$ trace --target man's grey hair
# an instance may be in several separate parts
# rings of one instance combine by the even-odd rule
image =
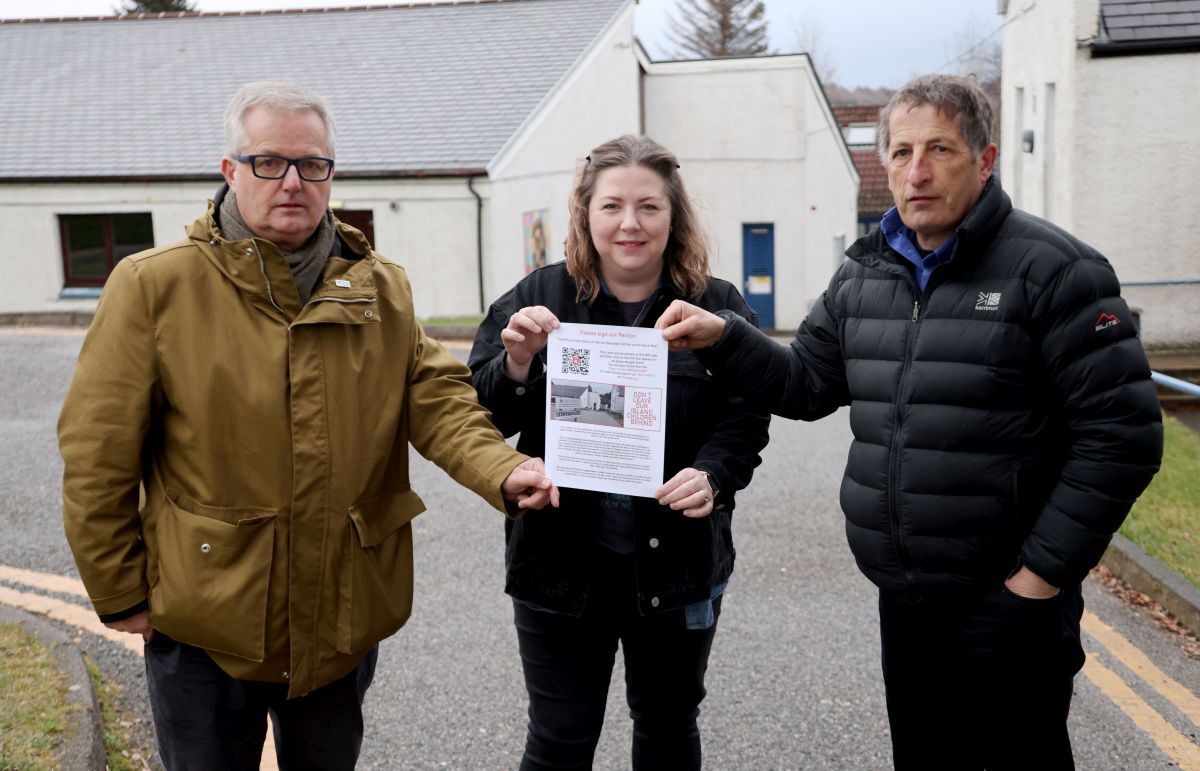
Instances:
[[[334,157],[336,130],[334,120],[324,99],[315,92],[290,83],[279,81],[257,81],[243,85],[231,99],[224,113],[226,154],[233,159],[241,155],[247,139],[244,123],[245,112],[253,108],[262,108],[271,112],[282,113],[311,110],[321,118],[326,130],[328,157]]]
[[[934,74],[919,76],[901,88],[881,111],[877,133],[877,146],[881,160],[887,164],[890,139],[890,117],[894,108],[899,105],[910,109],[930,104],[950,118],[958,117],[960,132],[977,160],[985,148],[992,142],[993,109],[987,96],[974,77]]]

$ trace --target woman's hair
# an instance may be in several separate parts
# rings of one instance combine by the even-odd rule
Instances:
[[[706,242],[678,171],[679,166],[676,156],[666,148],[645,136],[625,135],[596,147],[586,159],[577,177],[569,202],[570,224],[566,241],[566,259],[568,272],[577,282],[577,300],[586,299],[590,305],[600,293],[599,270],[599,256],[590,233],[589,210],[599,173],[606,169],[618,167],[641,166],[656,172],[663,180],[665,193],[671,206],[671,228],[663,256],[664,264],[674,285],[684,297],[695,300],[704,290],[708,282],[709,268]]]

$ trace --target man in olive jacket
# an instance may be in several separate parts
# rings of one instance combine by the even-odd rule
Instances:
[[[425,506],[409,484],[407,445],[411,445],[497,509],[539,507],[558,498],[540,463],[509,448],[476,400],[467,368],[425,335],[415,316],[406,271],[376,254],[361,233],[337,221],[329,210],[335,126],[321,97],[288,84],[262,82],[243,86],[226,109],[225,184],[184,241],[126,257],[111,272],[59,420],[66,532],[94,607],[108,626],[145,637],[147,678],[162,757],[168,768],[258,768],[270,710],[280,764],[289,768],[349,769],[355,765],[363,733],[361,703],[374,671],[378,643],[405,624],[412,605],[412,520]]]
[[[856,243],[788,347],[778,346],[741,320],[676,303],[658,321],[672,348],[691,348],[728,386],[779,415],[813,420],[849,403],[853,438],[840,495],[851,549],[861,570],[878,586],[885,685],[896,769],[1068,769],[1074,767],[1066,724],[1074,675],[1082,665],[1080,585],[1159,466],[1162,447],[1160,415],[1148,366],[1112,267],[1094,250],[1053,225],[1014,208],[992,175],[997,149],[991,141],[992,109],[974,80],[936,75],[918,78],[900,90],[880,115],[879,146],[896,206],[883,217],[880,228]]]

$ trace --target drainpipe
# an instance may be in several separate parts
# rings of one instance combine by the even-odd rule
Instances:
[[[476,232],[477,248],[477,266],[479,297],[479,310],[481,314],[486,313],[487,308],[484,293],[483,240],[482,222],[483,206],[483,200],[473,187],[474,177],[467,177],[467,186],[469,191],[475,198],[477,202]]]

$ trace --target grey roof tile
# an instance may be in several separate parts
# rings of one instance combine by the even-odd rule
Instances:
[[[0,142],[7,150],[0,159],[0,178],[215,174],[223,146],[222,111],[239,84],[258,79],[290,80],[314,88],[328,99],[338,124],[339,171],[445,172],[484,168],[629,0],[501,0],[469,5],[408,6],[345,11],[240,15],[204,14],[178,19],[114,19],[0,24]]]
[[[1192,28],[1200,19],[1200,0],[1101,0],[1100,8],[1104,30],[1110,42],[1141,42],[1155,40],[1200,40]]]

